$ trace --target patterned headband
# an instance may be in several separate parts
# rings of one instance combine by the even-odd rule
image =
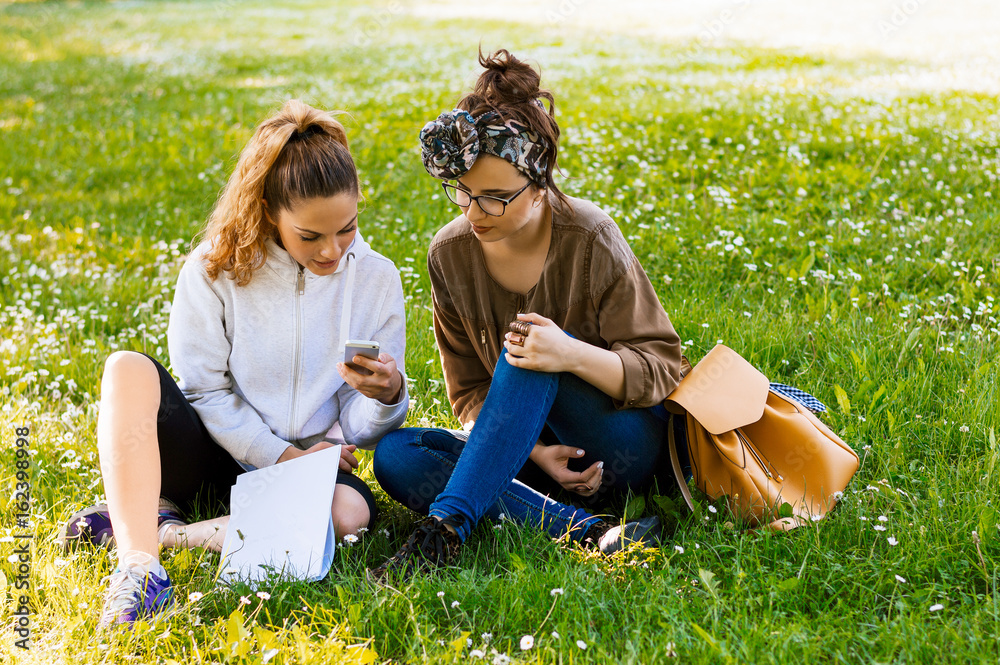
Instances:
[[[427,123],[420,133],[423,164],[430,175],[440,179],[457,179],[468,171],[481,153],[496,156],[510,163],[535,184],[544,188],[546,184],[546,173],[548,165],[548,142],[523,124],[513,120],[503,121],[498,113],[491,111],[475,118],[466,111],[456,109],[441,114],[436,120]]]

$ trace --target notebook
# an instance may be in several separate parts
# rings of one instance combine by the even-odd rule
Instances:
[[[334,554],[336,540],[331,511],[342,447],[339,445],[268,467],[241,474],[231,491],[231,515],[222,552],[222,571],[218,580],[223,583],[244,582],[254,585],[281,580],[316,581],[325,577],[330,568]]]

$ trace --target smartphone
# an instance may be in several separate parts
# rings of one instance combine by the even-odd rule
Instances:
[[[377,360],[380,352],[380,346],[379,342],[371,340],[348,340],[345,345],[345,356],[344,361],[347,366],[359,373],[369,375],[373,373],[369,370],[353,363],[353,358],[358,355]]]

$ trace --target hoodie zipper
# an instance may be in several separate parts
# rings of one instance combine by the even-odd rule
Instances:
[[[295,334],[293,358],[292,396],[287,430],[291,440],[298,439],[298,434],[295,429],[295,422],[297,407],[297,398],[299,391],[300,368],[301,358],[301,327],[302,323],[300,298],[304,295],[305,283],[304,270],[300,265],[297,276],[295,299]]]

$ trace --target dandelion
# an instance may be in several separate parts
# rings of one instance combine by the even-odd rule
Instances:
[[[682,554],[684,553],[684,549],[683,547],[679,545],[675,545],[674,548],[675,549],[677,553]]]
[[[358,537],[354,534],[346,534],[343,538],[344,543],[350,546],[358,542]]]
[[[904,584],[907,582],[906,579],[901,576],[897,574],[896,573],[895,578],[899,583]]]
[[[240,601],[239,601],[241,605],[247,605],[251,604],[251,600],[247,597],[245,596],[241,596]]]
[[[454,608],[458,608],[460,605],[460,601],[456,600],[451,603],[451,607]]]
[[[577,640],[576,642],[576,646],[582,650],[586,650],[587,646],[586,642],[585,642],[581,640]]]
[[[267,592],[261,591],[256,593],[256,596],[262,600],[269,600],[271,597],[269,593]]]
[[[889,536],[891,537],[888,537],[887,541],[890,546],[896,546],[898,543],[897,539],[893,536]]]
[[[550,596],[562,595],[564,592],[563,588],[553,588],[550,592]]]
[[[526,651],[532,649],[534,645],[534,637],[531,635],[524,635],[520,640],[520,646],[521,650]]]
[[[942,604],[934,604],[936,605],[932,605],[929,609],[930,612],[936,612],[944,609],[944,605]]]

